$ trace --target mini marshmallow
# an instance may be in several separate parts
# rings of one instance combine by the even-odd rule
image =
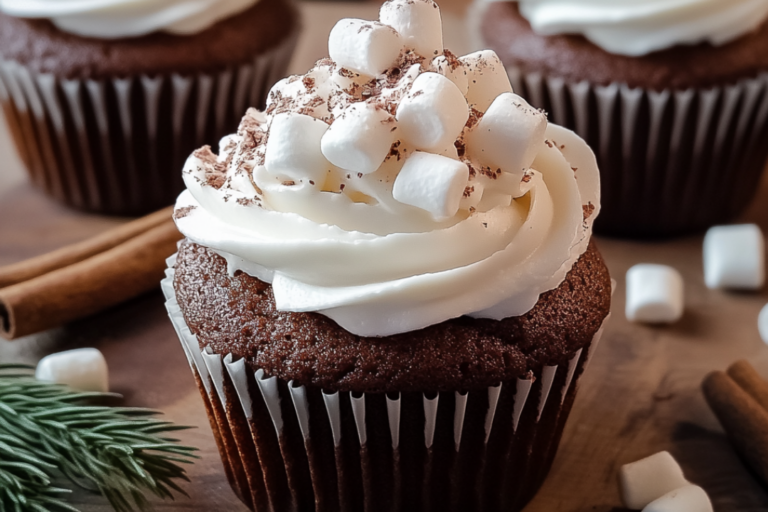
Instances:
[[[449,58],[443,55],[434,58],[430,64],[429,70],[435,72],[444,76],[453,82],[466,97],[468,90],[468,73],[464,65],[456,57]]]
[[[395,139],[395,134],[392,130],[395,126],[394,120],[388,112],[369,103],[359,102],[353,104],[344,110],[325,133],[321,142],[321,149],[324,156],[333,164],[343,169],[366,174],[376,171],[387,156]]]
[[[372,76],[377,76],[394,65],[403,47],[403,42],[399,33],[392,27],[378,22],[347,18],[339,21],[332,30],[329,37],[329,55],[338,66]]]
[[[626,315],[628,320],[637,322],[656,323],[671,323],[679,320],[682,316],[684,308],[684,286],[682,277],[676,269],[664,265],[650,264],[638,264],[629,269],[626,276]]]
[[[731,289],[756,290],[763,287],[765,279],[765,254],[763,234],[758,226],[753,224],[718,226],[710,228],[705,236],[703,253],[705,280],[707,287],[714,289]]]
[[[275,116],[271,122],[265,157],[265,167],[270,174],[297,180],[305,178],[312,180],[319,181],[324,178],[330,165],[321,151],[321,139],[329,127],[326,123],[310,116],[296,113],[283,113]]]
[[[768,345],[768,303],[762,309],[759,314],[758,319],[758,327],[760,335],[763,341]]]
[[[437,220],[449,218],[456,214],[459,208],[469,176],[468,166],[462,162],[438,155],[416,151],[407,159],[396,179],[393,188],[393,196],[395,200],[428,211]]]
[[[466,68],[468,73],[468,85],[467,100],[470,105],[480,111],[484,112],[500,94],[513,92],[506,70],[495,52],[491,50],[483,50],[462,57],[459,59]]]
[[[648,504],[670,492],[690,484],[683,475],[682,470],[676,461],[669,452],[663,451],[630,464],[623,465],[619,472],[619,480],[622,500],[626,508],[637,510],[644,509]]]
[[[482,165],[489,167],[493,170],[500,169],[521,179],[523,174],[531,165],[544,144],[547,122],[545,114],[533,108],[519,96],[512,93],[504,93],[494,100],[476,126],[466,134],[467,152]]]
[[[678,489],[672,491],[655,500],[646,506],[642,512],[713,512],[713,508],[709,498],[705,491],[701,487],[694,485],[687,485]]]
[[[109,392],[107,363],[101,352],[95,348],[81,348],[52,354],[42,358],[36,367],[35,379],[66,385],[76,390],[90,392]]]
[[[393,27],[403,38],[406,48],[410,48],[423,57],[430,58],[443,52],[442,20],[438,5],[431,0],[389,0],[382,5],[379,16],[380,22]]]
[[[464,96],[455,84],[442,75],[430,71],[417,76],[409,92],[401,101],[396,113],[400,135],[414,148],[427,151],[441,150],[452,144],[461,133],[469,117],[469,110]]]

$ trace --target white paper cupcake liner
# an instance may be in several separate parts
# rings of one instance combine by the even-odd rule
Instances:
[[[21,157],[34,184],[56,199],[78,209],[103,213],[137,215],[171,204],[183,187],[180,171],[189,153],[206,144],[216,146],[222,137],[236,130],[239,121],[249,106],[263,108],[270,87],[284,75],[297,42],[299,32],[298,28],[284,40],[249,63],[214,74],[143,76],[105,80],[77,80],[61,79],[51,74],[39,74],[14,61],[0,60],[0,100]]]
[[[602,212],[595,225],[598,232],[616,235],[641,236],[662,236],[688,233],[732,220],[748,206],[755,193],[768,159],[768,73],[725,86],[706,89],[669,90],[655,91],[629,87],[620,83],[601,86],[587,82],[569,83],[560,78],[525,72],[516,67],[507,67],[514,90],[536,106],[547,111],[551,121],[572,129],[588,142],[596,154],[601,172],[602,192]]]
[[[482,391],[384,394],[328,392],[266,376],[263,370],[252,371],[244,360],[202,349],[184,321],[173,287],[175,256],[170,258],[162,288],[167,299],[166,306],[204,398],[229,480],[238,496],[255,511],[349,511],[452,510],[469,511],[520,510],[541,485],[552,462],[582,374],[600,341],[603,327],[588,346],[576,352],[564,366],[545,366],[542,371]]]

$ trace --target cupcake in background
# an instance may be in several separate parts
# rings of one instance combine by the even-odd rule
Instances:
[[[768,153],[768,0],[638,0],[610,3],[594,0],[525,0],[481,4],[480,35],[486,45],[496,51],[506,67],[516,91],[537,107],[545,109],[552,121],[575,130],[594,148],[599,162],[604,193],[603,214],[596,224],[596,231],[617,236],[652,237],[691,233],[734,219],[747,207],[757,189]]]
[[[611,279],[590,234],[600,208],[599,174],[593,153],[575,133],[553,124],[513,92],[505,71],[491,50],[458,57],[443,47],[440,10],[432,0],[391,0],[381,7],[379,22],[344,18],[330,31],[328,59],[320,60],[307,74],[283,79],[271,90],[265,111],[248,110],[237,133],[223,139],[216,154],[207,146],[190,156],[183,173],[187,190],[178,198],[174,218],[186,238],[171,261],[163,284],[168,310],[198,382],[229,480],[238,496],[255,511],[520,511],[546,479],[584,371],[597,346],[611,303]]]
[[[299,15],[291,0],[159,0],[155,1],[109,0],[94,3],[69,0],[0,0],[0,99],[15,142],[33,183],[54,198],[77,209],[108,214],[137,215],[171,204],[183,187],[178,172],[190,152],[199,145],[214,143],[235,128],[243,110],[249,106],[263,106],[270,86],[285,73],[299,33]]]

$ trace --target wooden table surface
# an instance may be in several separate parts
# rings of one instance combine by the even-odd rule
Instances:
[[[618,284],[614,299],[614,313],[600,347],[584,379],[553,468],[545,485],[525,512],[604,512],[621,510],[616,479],[617,469],[622,465],[664,449],[674,453],[689,479],[705,488],[719,512],[755,512],[768,510],[768,490],[742,465],[701,395],[699,382],[710,371],[723,368],[740,357],[748,359],[768,378],[768,348],[760,339],[756,324],[758,312],[768,301],[768,291],[747,294],[707,290],[702,280],[701,235],[682,239],[654,243],[599,239],[599,245]],[[58,329],[12,342],[0,341],[0,360],[34,363],[46,353],[91,345],[103,350],[110,366],[112,390],[124,394],[126,405],[159,408],[176,422],[199,427],[181,434],[184,442],[201,448],[202,459],[188,470],[193,483],[184,486],[191,497],[156,504],[159,511],[245,511],[226,483],[201,401],[187,363],[167,316],[159,290],[107,312]],[[9,146],[5,125],[0,124],[0,265],[10,263],[80,240],[117,224],[124,220],[76,213],[55,204],[28,186],[17,157]],[[624,317],[624,274],[629,267],[642,261],[672,265],[683,274],[686,285],[686,312],[681,322],[665,328],[630,324]],[[309,25],[290,70],[300,72],[325,53],[327,33],[336,19],[348,16],[375,19],[377,6],[361,4],[306,4],[304,8]],[[755,202],[742,220],[759,223],[768,232],[768,183],[766,179]],[[77,492],[71,501],[84,511],[109,511],[103,498]],[[456,50],[469,50],[457,17],[448,17],[447,40]]]

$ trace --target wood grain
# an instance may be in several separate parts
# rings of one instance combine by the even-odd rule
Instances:
[[[756,324],[758,312],[768,301],[768,290],[748,294],[706,290],[702,278],[701,235],[687,238],[654,243],[601,239],[598,243],[617,282],[612,317],[604,339],[581,384],[581,388],[553,468],[544,487],[525,512],[608,512],[621,510],[616,479],[617,467],[666,448],[680,461],[687,477],[707,490],[718,512],[754,512],[768,510],[768,492],[742,464],[704,400],[699,387],[704,376],[713,369],[723,369],[741,357],[751,362],[764,377],[768,377],[768,348],[760,339]],[[96,346],[104,352],[110,367],[112,389],[124,394],[126,404],[163,409],[171,420],[199,427],[180,436],[184,442],[200,447],[203,459],[189,469],[192,483],[184,486],[191,497],[156,504],[159,511],[245,511],[226,482],[197,389],[157,292],[71,325],[11,343],[0,341],[0,360],[34,362],[47,353],[81,346]],[[11,263],[85,238],[124,221],[72,212],[54,204],[26,184],[13,157],[0,161],[0,264]],[[666,263],[680,270],[686,282],[686,312],[682,321],[670,327],[651,327],[627,323],[624,314],[624,275],[629,267],[640,262]],[[329,7],[313,4],[308,9],[309,30],[290,69],[298,72],[307,68],[317,53],[325,54],[325,36],[335,20],[343,16],[375,17],[377,6],[348,4]],[[758,223],[768,233],[768,181],[764,182],[756,201],[743,220]],[[72,501],[85,512],[102,512],[110,509],[101,498],[77,492]],[[7,136],[0,127],[0,154],[9,154]]]

